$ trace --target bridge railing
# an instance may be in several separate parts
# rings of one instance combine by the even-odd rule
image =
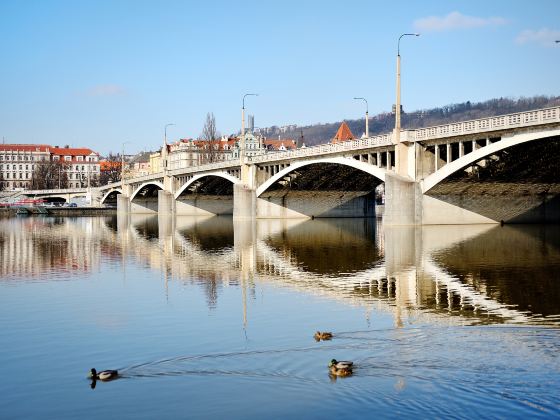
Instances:
[[[323,144],[294,150],[280,151],[272,152],[256,156],[248,157],[249,162],[258,163],[270,161],[277,161],[285,159],[290,159],[300,157],[313,156],[322,154],[339,153],[339,152],[366,149],[372,147],[387,146],[392,144],[392,134],[385,134],[377,136],[352,140],[336,143]]]
[[[21,192],[22,194],[29,195],[48,194],[46,195],[53,194],[68,194],[83,193],[87,193],[87,188],[75,188],[71,189],[60,189],[38,190],[26,190]],[[94,190],[94,187],[90,188]]]
[[[150,180],[161,178],[164,176],[163,172],[157,172],[159,173],[154,173],[140,176],[131,178],[125,178],[125,184],[131,184],[138,183]]]
[[[465,135],[475,133],[485,132],[544,124],[554,122],[560,122],[560,107],[552,107],[543,109],[510,114],[491,117],[423,128],[414,130],[414,136],[416,141],[420,141],[455,136]]]
[[[176,169],[168,171],[169,175],[180,175],[184,174],[197,172],[201,172],[218,169],[229,168],[241,165],[239,159],[230,159],[232,160],[227,160],[195,166],[188,167]]]

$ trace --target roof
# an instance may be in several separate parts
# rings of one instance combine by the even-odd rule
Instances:
[[[0,144],[0,151],[13,151],[34,152],[47,152],[51,146],[43,144]]]
[[[355,138],[349,127],[346,122],[343,121],[340,126],[333,139],[332,138],[332,143],[342,142],[343,141],[352,140]]]
[[[95,152],[88,148],[61,148],[53,147],[55,148],[51,148],[51,153],[62,156],[85,156],[95,154],[93,155],[97,155],[99,154]]]
[[[291,139],[265,139],[263,143],[268,149],[272,149],[276,150],[280,149],[282,145],[288,150],[291,150],[296,148],[296,144],[295,140]]]

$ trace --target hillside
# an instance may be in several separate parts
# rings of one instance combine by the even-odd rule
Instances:
[[[560,105],[560,96],[551,97],[545,96],[533,96],[535,97],[514,99],[506,98],[492,99],[474,104],[469,101],[426,110],[420,110],[408,113],[403,111],[402,118],[402,127],[408,129],[432,126],[459,121],[469,120],[536,109]],[[267,128],[261,130],[267,138],[281,137],[286,138],[300,139],[303,131],[304,142],[307,146],[328,142],[335,135],[341,121],[331,123],[319,124],[299,127],[294,125],[287,127],[279,127],[275,126]],[[369,129],[371,135],[389,133],[394,127],[394,116],[391,112],[370,116]],[[361,136],[365,130],[363,118],[354,120],[345,120],[355,136]]]

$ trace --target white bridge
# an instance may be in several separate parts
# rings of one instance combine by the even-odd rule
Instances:
[[[117,203],[119,212],[140,213],[169,213],[183,215],[233,214],[234,218],[361,217],[375,215],[374,190],[379,184],[385,183],[385,221],[389,224],[439,224],[515,222],[539,221],[544,222],[560,220],[560,205],[558,201],[559,179],[549,179],[519,188],[526,183],[523,178],[497,182],[486,179],[477,184],[476,175],[489,166],[509,166],[512,152],[519,160],[530,158],[535,149],[527,146],[538,143],[538,148],[553,154],[560,149],[560,106],[412,130],[401,131],[400,143],[394,144],[394,134],[387,134],[333,144],[326,144],[289,151],[275,152],[241,159],[164,171],[89,190],[84,189],[27,191],[22,194],[37,197],[59,197],[65,199],[91,194],[100,206],[111,200]],[[541,170],[538,152],[526,166],[536,174]]]

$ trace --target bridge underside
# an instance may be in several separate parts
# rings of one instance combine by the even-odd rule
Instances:
[[[556,223],[560,221],[560,138],[535,141],[508,148],[482,160],[454,174],[428,191],[424,199],[423,224],[431,224],[430,215],[439,216],[439,214],[430,210],[431,206],[436,206],[440,203],[446,203],[496,222],[521,223]]]
[[[107,194],[104,200],[102,200],[101,204],[110,207],[116,207],[117,205],[117,196],[121,194],[121,192],[119,191],[112,191],[111,193]]]
[[[332,163],[320,163],[302,167],[290,173],[274,184],[257,198],[256,207],[256,217],[261,218],[332,217],[375,217],[375,188],[381,183],[379,179],[356,168]]]
[[[133,198],[130,202],[130,212],[138,214],[158,214],[158,192],[162,190],[159,186],[152,184],[148,184],[141,189]]]
[[[233,215],[233,185],[231,181],[217,176],[207,176],[196,181],[188,187],[183,192],[175,201],[175,213],[178,215],[199,216],[208,215]]]

